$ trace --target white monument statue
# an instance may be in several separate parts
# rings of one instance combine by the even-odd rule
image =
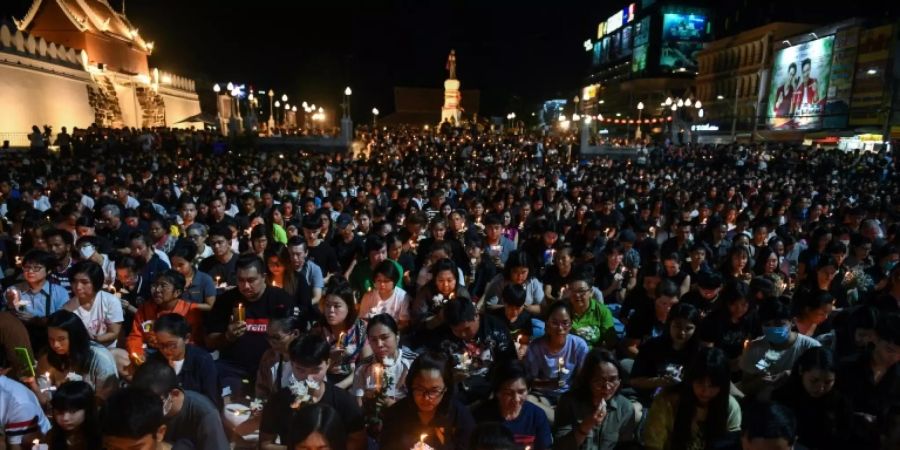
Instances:
[[[442,106],[441,119],[442,123],[446,121],[454,125],[459,124],[461,117],[462,109],[460,105],[461,99],[461,95],[459,90],[460,86],[460,82],[456,78],[456,57],[455,50],[451,50],[447,60],[446,67],[449,73],[449,77],[444,83],[445,92],[444,97],[444,105]]]

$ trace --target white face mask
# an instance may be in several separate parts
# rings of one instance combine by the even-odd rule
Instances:
[[[87,259],[93,256],[95,252],[95,249],[93,245],[86,245],[80,248],[80,253],[83,259]]]

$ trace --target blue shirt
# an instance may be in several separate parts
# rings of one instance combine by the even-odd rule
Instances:
[[[515,443],[523,447],[528,446],[535,450],[542,450],[549,449],[552,444],[552,436],[549,422],[543,410],[529,401],[525,401],[519,415],[514,420],[506,421],[501,415],[496,401],[491,401],[475,413],[476,423],[489,422],[499,422],[514,434]]]
[[[191,284],[185,289],[181,297],[185,300],[195,303],[205,303],[205,299],[208,297],[215,297],[217,293],[215,284],[211,276],[203,272],[195,271]]]
[[[534,341],[528,348],[525,358],[526,367],[531,377],[537,379],[551,380],[560,379],[562,382],[560,387],[550,390],[536,388],[535,391],[550,398],[558,398],[561,394],[569,391],[590,349],[585,340],[578,336],[570,333],[561,351],[554,353],[550,353],[548,345],[548,336],[546,335]],[[561,371],[558,363],[561,358],[563,362]]]
[[[61,309],[65,303],[69,301],[69,295],[67,290],[58,284],[46,280],[40,291],[33,293],[26,282],[19,283],[14,286],[19,292],[20,304],[25,307],[24,311],[36,317],[45,317]],[[49,314],[46,310],[48,297],[50,301],[50,309]],[[4,299],[6,298],[4,293]]]

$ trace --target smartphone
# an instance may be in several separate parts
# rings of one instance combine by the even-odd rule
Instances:
[[[25,369],[25,375],[31,377],[35,377],[35,366],[34,361],[30,353],[27,348],[23,347],[15,347],[15,352],[21,364]]]

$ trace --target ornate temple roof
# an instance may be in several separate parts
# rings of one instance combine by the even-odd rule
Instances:
[[[79,31],[105,35],[134,45],[134,47],[150,53],[153,49],[153,43],[144,41],[138,31],[124,15],[115,11],[106,0],[35,0],[28,12],[21,20],[15,20],[17,27],[23,31],[28,31],[34,24],[34,20],[44,8],[57,6]]]

